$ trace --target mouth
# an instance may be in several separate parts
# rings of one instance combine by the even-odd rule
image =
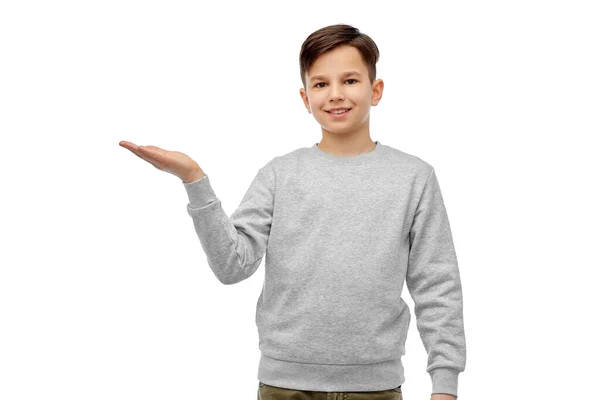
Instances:
[[[353,108],[349,108],[342,112],[336,111],[335,113],[330,111],[325,110],[331,117],[335,118],[339,118],[344,116],[348,114],[352,109]]]

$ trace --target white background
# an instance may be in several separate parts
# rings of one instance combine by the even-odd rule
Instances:
[[[255,312],[264,276],[264,263],[251,278],[233,286],[222,285],[211,272],[186,210],[187,196],[179,178],[160,171],[117,144],[122,140],[186,152],[202,166],[229,216],[234,211],[258,169],[274,157],[321,141],[321,128],[301,103],[298,57],[301,44],[312,31],[336,23],[352,24],[375,40],[382,54],[376,72],[385,84],[382,102],[371,110],[371,139],[420,157],[435,166],[452,227],[463,287],[468,364],[459,378],[459,399],[581,399],[598,397],[598,275],[599,210],[597,137],[600,132],[600,15],[597,2],[586,1],[332,2],[264,2],[122,1],[5,1],[0,4],[0,170],[2,184],[0,274],[0,399],[256,399],[259,354]],[[404,400],[430,399],[431,381],[425,370],[427,357],[413,319],[406,344]],[[414,303],[405,289],[403,296],[412,308]]]

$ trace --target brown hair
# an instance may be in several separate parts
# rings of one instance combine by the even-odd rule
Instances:
[[[376,80],[376,64],[379,58],[379,51],[377,46],[371,38],[354,27],[346,24],[337,24],[325,27],[318,30],[309,35],[302,45],[300,52],[299,60],[301,77],[304,88],[306,88],[305,74],[320,55],[342,45],[349,45],[358,49],[367,67],[371,84]]]

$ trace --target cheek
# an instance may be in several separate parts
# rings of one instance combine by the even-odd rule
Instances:
[[[371,95],[369,92],[361,91],[354,94],[354,98],[357,103],[364,104],[370,104],[371,100]]]
[[[314,98],[310,100],[310,106],[313,111],[319,111],[323,108],[323,104],[325,104],[318,99],[314,99]]]

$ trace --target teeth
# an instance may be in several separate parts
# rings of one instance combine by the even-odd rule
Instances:
[[[350,109],[346,109],[344,110],[340,110],[330,111],[330,113],[339,114],[341,114],[348,111]]]

